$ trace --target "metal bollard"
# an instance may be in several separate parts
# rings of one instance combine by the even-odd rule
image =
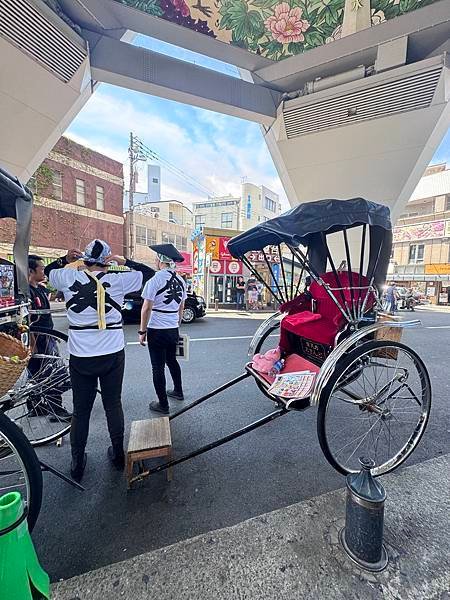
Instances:
[[[384,508],[386,493],[381,483],[373,478],[370,470],[376,465],[373,460],[365,458],[359,458],[362,469],[359,473],[349,474],[346,479],[347,492],[346,505],[346,519],[345,526],[340,533],[340,541],[348,556],[362,568],[369,571],[378,572],[386,567],[389,559],[383,542]]]
[[[214,303],[215,302],[214,310],[217,311],[218,311],[218,299],[215,299]]]

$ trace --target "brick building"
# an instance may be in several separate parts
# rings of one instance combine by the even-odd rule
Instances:
[[[95,238],[106,239],[111,245],[113,253],[123,254],[123,164],[62,136],[29,183],[35,193],[30,252],[38,254],[48,260],[66,253],[68,248],[84,248],[89,241]],[[0,256],[10,259],[15,232],[15,222],[8,219],[2,219],[0,223]]]

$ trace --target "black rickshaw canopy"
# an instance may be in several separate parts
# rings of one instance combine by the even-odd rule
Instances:
[[[235,258],[239,258],[247,252],[261,250],[270,245],[277,245],[283,242],[292,247],[309,246],[314,234],[321,233],[328,234],[366,224],[371,227],[379,227],[386,231],[392,231],[389,207],[360,198],[348,199],[350,200],[327,199],[300,204],[279,216],[257,225],[249,230],[240,234],[229,241],[228,246],[229,251]]]
[[[23,297],[28,296],[28,255],[31,233],[31,227],[33,196],[32,192],[25,186],[21,184],[19,180],[0,167],[0,218],[12,218],[16,220],[16,233],[13,251],[16,269],[17,285],[19,294]]]
[[[258,225],[236,236],[229,241],[228,248],[232,256],[243,261],[249,270],[258,277],[278,302],[283,302],[297,296],[304,269],[317,281],[321,282],[321,275],[331,269],[335,276],[336,286],[342,287],[339,272],[346,269],[350,282],[354,272],[359,275],[359,289],[366,279],[369,285],[379,292],[385,281],[392,247],[392,228],[389,207],[361,198],[354,198],[349,200],[327,199],[300,204],[281,215]],[[252,265],[246,254],[252,251],[262,251],[273,283],[269,286],[258,273],[256,267]],[[336,243],[329,245],[328,236],[340,232],[344,235],[341,247],[345,250],[345,260],[338,267],[332,249],[336,250]],[[274,246],[278,248],[278,253],[281,269],[282,282],[277,281],[265,249]],[[294,269],[294,260],[300,261],[302,268],[296,287],[292,276],[287,279],[285,265],[290,264],[282,245],[291,252],[291,274]],[[355,250],[354,243],[350,244],[347,231],[356,228],[361,230],[358,257],[350,257]]]

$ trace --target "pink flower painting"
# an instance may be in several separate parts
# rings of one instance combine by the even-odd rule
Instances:
[[[275,7],[274,11],[274,15],[265,20],[265,24],[275,40],[280,43],[285,44],[292,42],[304,42],[304,37],[303,33],[310,27],[310,23],[306,20],[302,18],[302,9],[299,7],[291,8],[287,2],[283,2]]]

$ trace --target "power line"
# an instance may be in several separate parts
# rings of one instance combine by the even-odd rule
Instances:
[[[149,147],[141,140],[134,135],[135,146],[135,150],[141,159],[150,159],[158,162],[186,184],[195,189],[211,197],[217,197],[218,195],[191,176],[162,157]]]

